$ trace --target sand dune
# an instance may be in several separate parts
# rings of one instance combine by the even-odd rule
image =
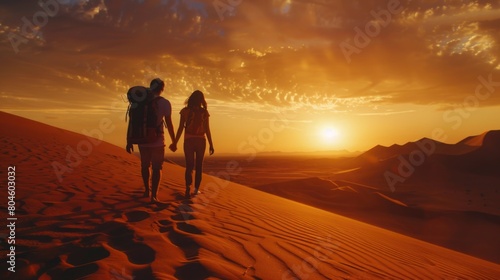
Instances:
[[[470,210],[471,206],[466,203],[465,192],[461,198],[459,194],[442,191],[438,194],[418,190],[417,186],[412,190],[401,190],[394,193],[354,182],[341,180],[331,181],[319,178],[301,179],[269,184],[255,187],[260,190],[358,220],[458,251],[496,262],[500,262],[500,242],[497,237],[500,230],[500,216],[482,212]],[[489,199],[498,199],[498,195]],[[485,209],[482,205],[477,209]]]
[[[481,136],[482,144],[472,152],[461,155],[444,157],[442,160],[449,166],[461,171],[477,173],[477,174],[490,175],[498,177],[500,173],[500,131],[489,131]],[[477,141],[473,142],[477,144]]]
[[[92,150],[78,160],[67,155],[73,149],[83,151],[84,141],[93,141],[84,136],[5,114],[0,112],[2,152],[0,162],[16,166],[16,272],[12,273],[2,266],[1,279],[190,279],[373,279],[498,279],[500,272],[499,265],[411,238],[334,214],[206,175],[202,189],[204,193],[190,200],[183,200],[183,167],[165,164],[159,197],[164,203],[152,204],[140,197],[142,192],[139,174],[139,160],[122,149],[103,142],[93,146]],[[71,172],[64,173],[60,182],[53,169],[53,162],[64,164],[72,163]],[[1,261],[5,266],[7,250],[2,245]],[[6,221],[6,207],[2,204],[1,219]],[[1,177],[6,178],[6,169],[2,166]]]
[[[435,148],[432,154],[427,155],[422,152],[422,144],[408,143],[403,146],[394,146],[389,148],[378,146],[353,160],[345,160],[351,164],[356,163],[358,167],[319,178],[313,177],[304,179],[284,181],[258,186],[261,190],[360,220],[430,242],[495,262],[500,263],[500,242],[496,236],[500,233],[500,175],[500,131],[490,131],[480,135],[467,138],[454,145],[448,145],[424,138],[427,148],[431,143]],[[395,176],[400,176],[401,180],[391,188],[385,175],[389,172]],[[409,154],[420,151],[422,160],[416,165],[411,162]],[[399,174],[400,170],[406,171],[405,175]],[[340,162],[335,166],[343,166]]]
[[[458,144],[464,144],[470,146],[481,146],[483,143],[484,138],[488,133],[489,132],[485,132],[479,135],[467,137],[457,143]]]
[[[419,147],[409,152],[394,155],[386,159],[379,158],[369,163],[361,163],[353,169],[346,172],[336,172],[335,180],[353,181],[359,184],[366,184],[382,190],[400,193],[406,191],[428,194],[430,201],[434,200],[433,205],[426,205],[429,207],[450,210],[464,210],[482,212],[495,215],[500,215],[500,208],[497,203],[500,198],[499,192],[500,180],[500,131],[490,131],[479,136],[469,137],[455,145],[455,154],[442,153],[438,147],[433,153],[427,154]],[[390,186],[387,177],[388,173],[399,177],[396,185]],[[474,149],[464,148],[464,143],[472,143],[479,146],[470,146]],[[437,201],[433,198],[437,195],[440,200],[445,196],[450,195],[449,199]],[[459,201],[463,203],[464,199],[467,203],[467,208],[462,207],[464,203],[455,204]],[[474,197],[474,193],[480,194],[481,200]],[[406,152],[402,150],[398,152]]]

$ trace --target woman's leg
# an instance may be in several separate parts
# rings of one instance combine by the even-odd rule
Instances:
[[[195,154],[195,151],[192,139],[186,139],[184,142],[184,147],[185,161],[186,167],[185,172],[186,194],[187,197],[189,194],[190,188],[191,183],[192,185],[192,173],[194,168],[195,162],[194,158]]]
[[[201,183],[202,177],[204,156],[206,148],[206,140],[203,138],[198,138],[196,142],[195,150],[196,158],[196,165],[195,170],[196,168],[195,177],[195,194],[197,193]]]

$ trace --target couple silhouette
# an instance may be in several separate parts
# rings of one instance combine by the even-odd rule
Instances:
[[[172,142],[169,148],[172,152],[176,152],[178,143],[183,132],[185,131],[183,147],[186,167],[185,174],[185,197],[190,199],[191,195],[190,191],[193,183],[192,173],[195,169],[194,190],[193,195],[198,194],[202,178],[203,162],[207,139],[209,144],[209,152],[211,156],[214,152],[212,138],[209,123],[209,114],[207,108],[207,104],[204,95],[201,91],[197,90],[192,93],[185,102],[185,106],[180,112],[180,120],[178,129],[175,135],[171,117],[172,110],[171,103],[161,95],[163,93],[165,85],[161,79],[157,78],[151,81],[149,90],[155,95],[154,104],[157,117],[157,125],[161,127],[161,131],[155,141],[145,144],[139,144],[139,149],[141,161],[141,173],[144,185],[144,197],[151,197],[151,202],[154,203],[160,202],[157,197],[158,189],[161,178],[161,172],[164,159],[165,145],[163,127],[164,125],[167,129]],[[133,150],[133,144],[127,143],[126,149],[130,154]]]

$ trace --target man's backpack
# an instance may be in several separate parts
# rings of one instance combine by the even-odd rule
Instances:
[[[127,98],[129,102],[128,115],[129,123],[128,121],[127,140],[127,144],[143,144],[155,142],[159,136],[163,134],[163,122],[157,124],[158,118],[157,98],[149,89],[141,86],[136,86],[129,89],[127,93]]]
[[[187,134],[194,135],[204,135],[206,131],[205,125],[206,119],[208,114],[205,109],[200,108],[195,110],[189,109],[188,110],[185,129]]]

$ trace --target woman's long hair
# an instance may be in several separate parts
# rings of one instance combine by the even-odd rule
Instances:
[[[206,111],[207,107],[207,103],[205,99],[204,95],[201,91],[197,90],[195,90],[186,101],[185,103],[187,108],[193,109],[204,108]]]

